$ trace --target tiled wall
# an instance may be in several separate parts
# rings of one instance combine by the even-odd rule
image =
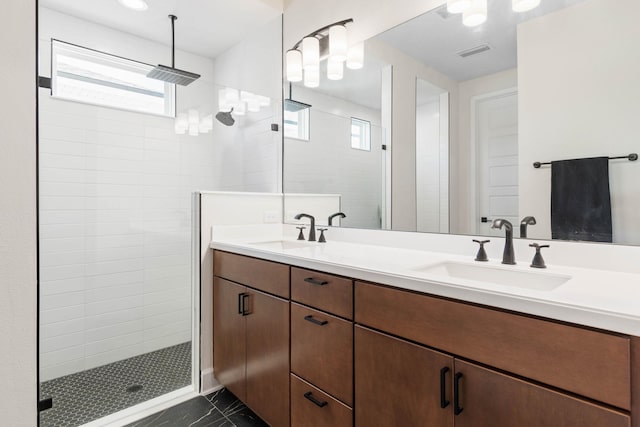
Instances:
[[[341,210],[348,216],[340,222],[343,227],[381,228],[382,201],[382,189],[384,180],[382,151],[383,131],[380,125],[380,112],[360,105],[315,92],[295,87],[295,99],[313,105],[310,111],[310,141],[285,138],[283,186],[285,193],[337,194],[341,196]],[[371,151],[351,149],[351,117],[363,119],[371,122]]]
[[[190,223],[190,192],[198,188],[213,188],[214,172],[205,161],[215,156],[211,135],[196,137],[176,136],[173,131],[173,120],[52,99],[41,95],[40,112],[40,203],[41,283],[41,373],[44,380],[191,340]]]

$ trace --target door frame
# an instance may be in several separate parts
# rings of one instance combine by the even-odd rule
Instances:
[[[478,185],[478,157],[478,129],[477,112],[479,107],[482,102],[513,96],[518,94],[518,88],[515,86],[509,88],[485,93],[471,97],[470,102],[470,148],[469,183],[470,187],[469,196],[469,204],[471,213],[467,224],[472,234],[478,234],[477,219],[479,214]]]

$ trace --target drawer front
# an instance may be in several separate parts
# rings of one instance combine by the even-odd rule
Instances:
[[[291,299],[297,302],[317,308],[348,319],[353,319],[353,280],[328,274],[292,267],[291,272]]]
[[[604,402],[623,409],[630,409],[630,343],[628,338],[475,306],[356,281],[355,290],[355,314],[356,322],[504,370]]]
[[[337,317],[292,303],[291,308],[291,371],[348,405],[352,405],[353,397],[353,324]]]
[[[352,409],[338,401],[295,375],[291,373],[291,425],[297,427],[353,427]]]
[[[236,282],[288,299],[290,294],[289,289],[289,266],[277,263],[244,256],[220,251],[215,251],[214,256],[214,275]]]

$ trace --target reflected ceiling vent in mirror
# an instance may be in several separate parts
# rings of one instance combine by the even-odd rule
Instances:
[[[320,65],[323,60],[327,59],[327,80],[341,80],[344,75],[344,67],[355,70],[364,67],[364,43],[359,43],[349,46],[347,24],[352,23],[353,19],[347,19],[324,27],[308,35],[296,43],[293,48],[287,51],[285,59],[287,80],[291,82],[298,82],[303,81],[306,87],[318,87],[320,83]]]
[[[148,9],[148,5],[145,0],[118,0],[119,3],[124,6],[130,9],[137,11],[145,11]]]
[[[487,44],[483,44],[472,48],[456,52],[456,54],[463,58],[465,58],[484,52],[491,50],[491,46]]]
[[[462,21],[465,26],[474,27],[486,22],[488,13],[488,0],[447,0],[447,12],[453,14],[462,14]],[[542,0],[511,0],[513,12],[524,12],[529,11],[539,6]]]

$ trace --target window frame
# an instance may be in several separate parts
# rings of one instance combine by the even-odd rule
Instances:
[[[357,118],[355,117],[351,117],[350,138],[350,143],[351,149],[362,151],[371,151],[371,122],[366,120]],[[357,146],[354,146],[354,139],[353,126],[356,125],[364,132],[360,136],[361,143]],[[366,146],[363,146],[362,142],[363,138],[366,143]]]
[[[165,111],[162,113],[114,105],[106,103],[95,102],[88,99],[79,99],[62,95],[57,92],[57,80],[58,76],[57,61],[57,54],[63,52],[83,60],[91,60],[97,64],[118,67],[124,70],[131,71],[143,71],[147,72],[154,68],[154,66],[143,62],[120,56],[53,38],[51,39],[50,54],[51,98],[55,99],[113,109],[161,117],[172,118],[176,118],[176,84],[164,83],[164,105]],[[104,86],[109,86],[121,89],[127,90],[126,85],[120,86],[116,84],[104,84]],[[138,93],[143,93],[145,89],[141,89]]]

